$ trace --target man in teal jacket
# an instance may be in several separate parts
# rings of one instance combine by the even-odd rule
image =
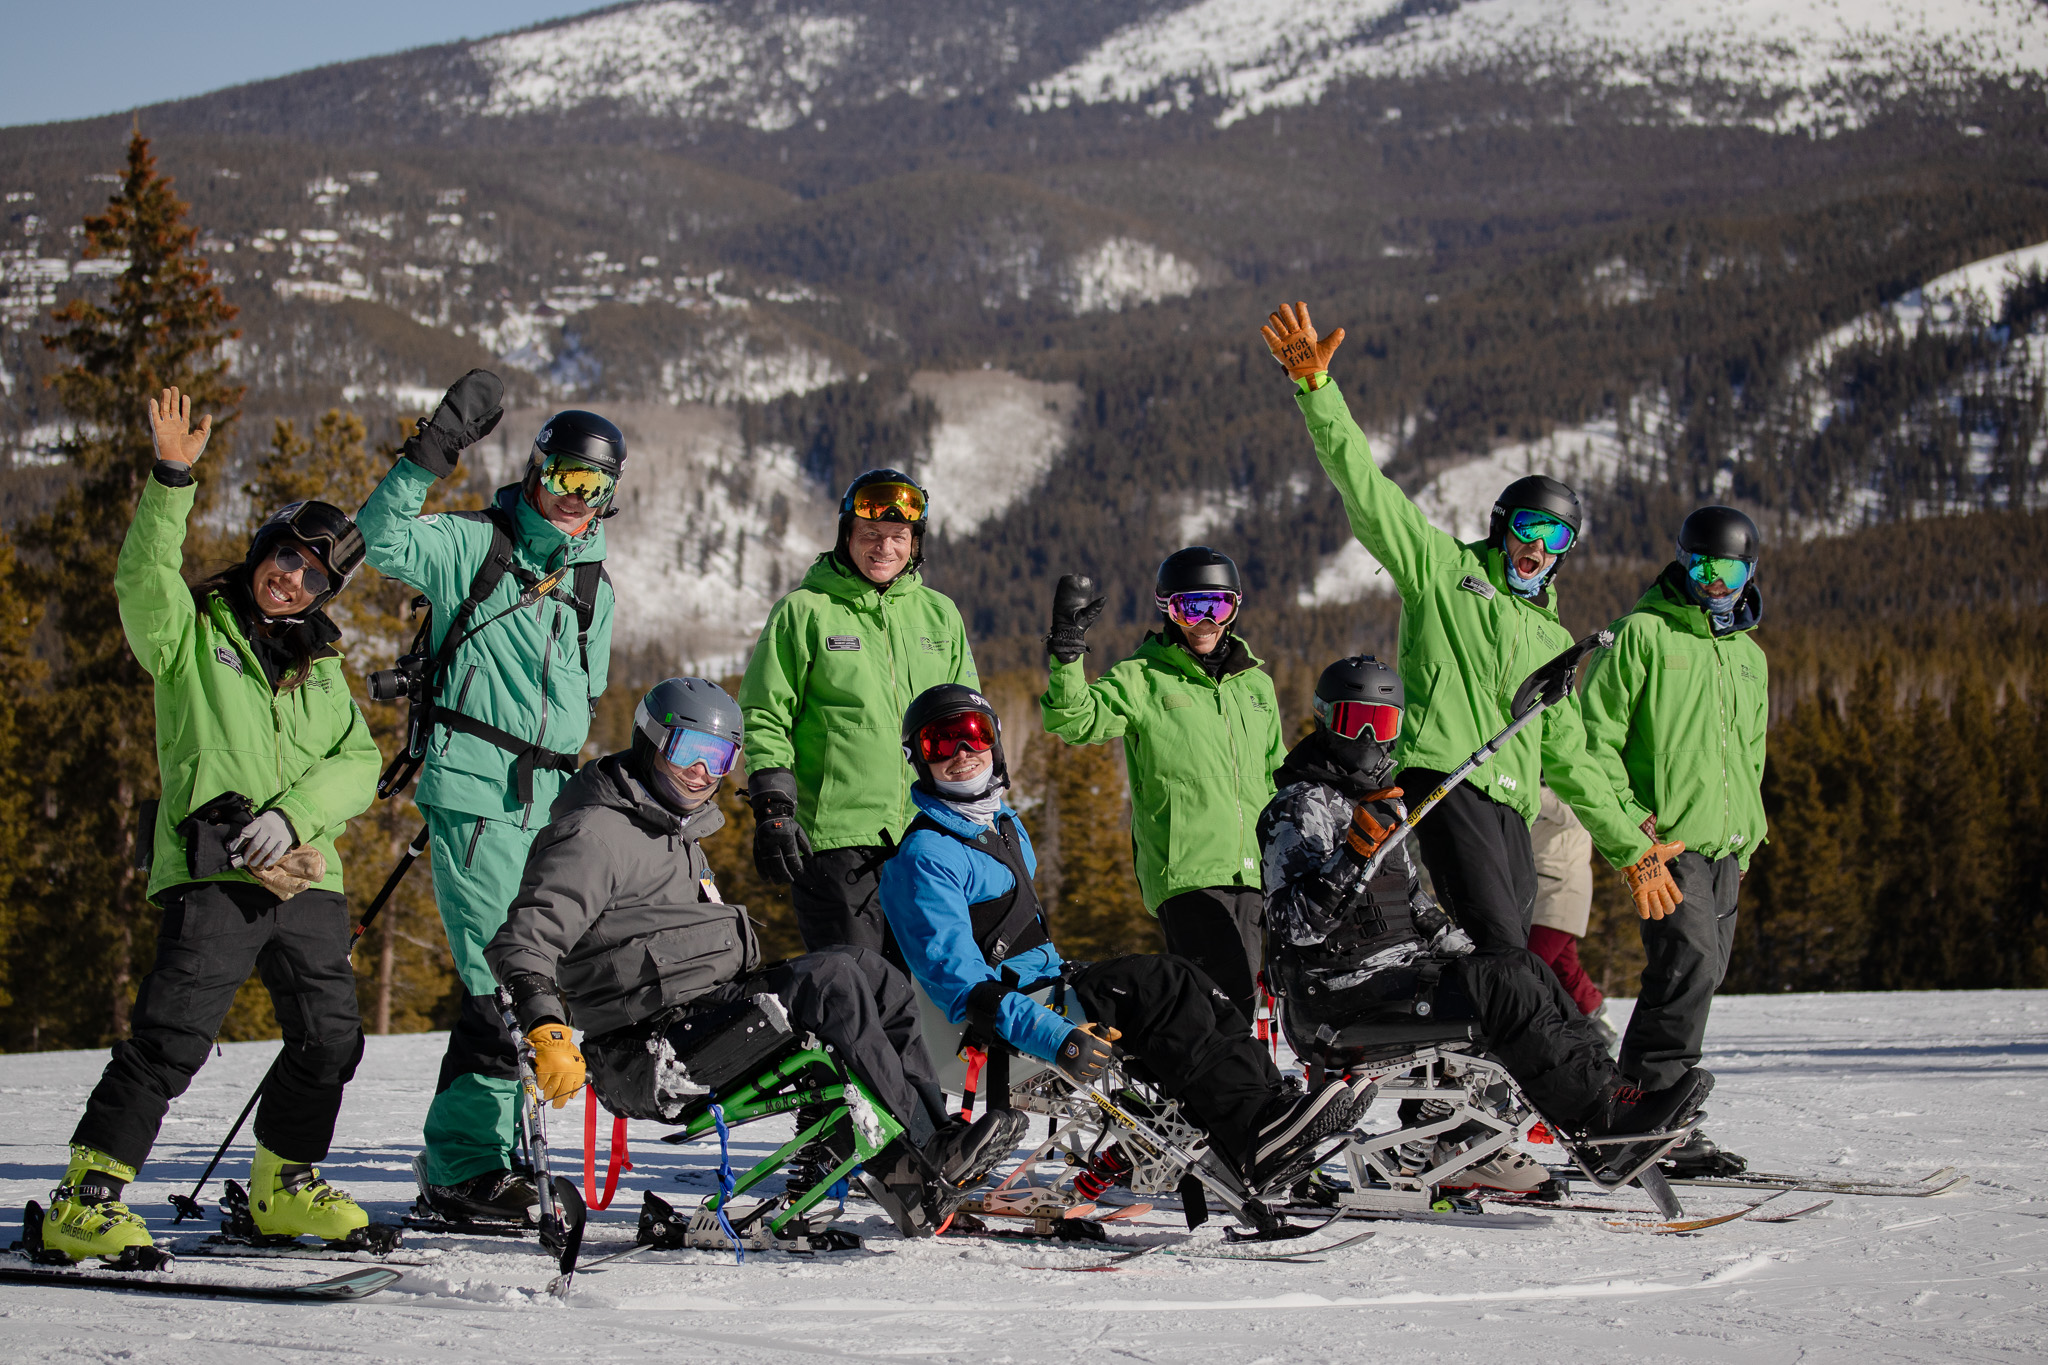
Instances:
[[[1134,865],[1144,903],[1158,920],[1169,951],[1199,966],[1249,1022],[1257,1013],[1256,981],[1263,965],[1263,898],[1256,821],[1274,792],[1273,775],[1286,751],[1273,683],[1235,628],[1243,596],[1236,563],[1208,546],[1179,549],[1162,562],[1155,578],[1155,603],[1164,620],[1133,654],[1089,684],[1080,663],[1087,629],[1102,608],[1087,579],[1063,578],[1055,591],[1048,688],[1040,700],[1044,728],[1071,744],[1094,744],[1122,738],[1131,796]]]
[[[1523,679],[1572,643],[1558,620],[1553,574],[1561,557],[1575,547],[1580,521],[1575,493],[1555,480],[1536,475],[1513,482],[1495,505],[1488,538],[1466,545],[1437,529],[1380,469],[1326,367],[1344,331],[1319,339],[1305,305],[1281,306],[1263,330],[1270,349],[1297,381],[1297,399],[1324,469],[1338,489],[1356,537],[1389,573],[1402,599],[1398,663],[1408,703],[1397,751],[1401,787],[1417,801],[1510,721],[1509,703]],[[1526,948],[1537,890],[1530,831],[1545,783],[1576,810],[1603,856],[1627,872],[1637,895],[1676,898],[1663,864],[1677,850],[1653,846],[1621,808],[1604,772],[1587,754],[1578,702],[1569,698],[1522,732],[1434,808],[1415,833],[1439,899],[1482,951]]]
[[[1707,506],[1688,515],[1678,537],[1679,554],[1615,627],[1616,645],[1596,657],[1588,673],[1583,704],[1590,751],[1603,767],[1627,814],[1686,849],[1670,866],[1684,900],[1666,915],[1646,914],[1639,925],[1646,955],[1640,994],[1619,1052],[1622,1071],[1649,1088],[1661,1087],[1700,1062],[1711,999],[1725,975],[1733,944],[1740,882],[1767,829],[1761,794],[1768,719],[1768,670],[1765,655],[1750,635],[1761,620],[1761,601],[1754,579],[1761,539],[1751,518],[1732,508]],[[1734,1174],[1745,1164],[1698,1132],[1666,1159],[1682,1174]]]
[[[433,482],[453,474],[459,452],[491,430],[501,415],[502,385],[486,371],[473,371],[453,387],[358,513],[371,565],[426,595],[432,605],[433,725],[415,741],[424,763],[416,800],[428,820],[437,901],[465,995],[425,1124],[423,1192],[439,1213],[455,1221],[521,1222],[538,1199],[528,1179],[512,1172],[517,1096],[515,1044],[502,1025],[484,949],[505,920],[533,841],[559,791],[576,768],[597,699],[607,682],[614,598],[601,570],[606,516],[625,460],[624,439],[612,422],[584,411],[557,413],[537,435],[522,482],[499,490],[488,511],[418,516]],[[471,607],[466,599],[485,585],[490,590]]]
[[[915,816],[898,731],[910,700],[941,682],[980,686],[962,618],[953,601],[925,585],[919,572],[928,513],[926,491],[899,471],[878,468],[854,478],[842,498],[837,542],[772,609],[747,667],[738,696],[745,719],[748,790],[756,821],[754,860],[763,877],[792,884],[792,905],[807,951],[864,946],[901,964],[876,897],[880,861]]]

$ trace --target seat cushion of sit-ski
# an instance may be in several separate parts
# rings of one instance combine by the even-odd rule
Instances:
[[[1426,1047],[1447,1045],[1483,1051],[1486,1041],[1478,1020],[1406,1019],[1358,1022],[1328,1027],[1286,1019],[1288,1039],[1299,1056],[1312,1057],[1329,1070],[1350,1070],[1379,1061],[1394,1059]]]
[[[919,1004],[924,1039],[941,1088],[954,1095],[963,1094],[967,1065],[959,1055],[962,1026],[950,1022],[921,986],[912,982]],[[1047,1069],[1050,1064],[1033,1057],[1013,1051],[1010,1057],[1010,1084],[1014,1087]]]
[[[673,1122],[688,1120],[715,1097],[753,1080],[802,1042],[779,999],[766,993],[696,1009],[659,1027],[639,1026],[583,1041],[591,1084],[608,1111],[628,1117]]]

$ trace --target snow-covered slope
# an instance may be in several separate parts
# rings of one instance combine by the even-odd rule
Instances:
[[[1531,76],[1562,75],[1607,88],[1657,87],[1669,93],[1674,114],[1714,119],[1733,117],[1785,126],[1854,121],[1864,98],[1979,76],[2038,76],[2048,68],[2048,10],[2035,0],[1199,0],[1127,26],[1056,76],[1034,83],[1022,105],[1043,110],[1077,102],[1136,101],[1161,114],[1199,98],[1223,100],[1222,125],[1262,111],[1315,102],[1332,83],[1352,77],[1404,77],[1445,70],[1512,68]]]
[[[1153,1257],[1122,1273],[1080,1276],[1041,1268],[1100,1262],[1099,1247],[897,1238],[874,1205],[855,1200],[840,1223],[870,1237],[863,1252],[805,1258],[696,1251],[651,1254],[579,1277],[564,1301],[541,1292],[555,1268],[533,1243],[406,1234],[406,1247],[439,1256],[360,1306],[289,1306],[0,1286],[0,1349],[24,1362],[142,1360],[154,1365],[269,1365],[280,1360],[486,1362],[497,1365],[621,1362],[837,1360],[1271,1362],[1778,1362],[2039,1361],[2048,1350],[2048,1185],[2039,1117],[2048,1074],[2048,991],[1719,998],[1714,1005],[1704,1062],[1718,1075],[1708,1122],[1715,1137],[1762,1169],[1909,1180],[1954,1163],[1978,1178],[1964,1189],[1929,1200],[1844,1197],[1797,1223],[1732,1222],[1696,1236],[1631,1236],[1580,1213],[1519,1230],[1387,1223],[1363,1246],[1312,1265],[1252,1264]],[[370,1038],[323,1171],[392,1221],[412,1199],[410,1168],[445,1035]],[[67,1136],[105,1060],[104,1052],[0,1055],[0,1123],[9,1138],[0,1199],[10,1211],[47,1197],[63,1166]],[[158,1235],[198,1240],[193,1223],[173,1229],[166,1195],[189,1189],[278,1045],[248,1042],[223,1049],[172,1106],[161,1140],[128,1197]],[[689,1207],[714,1188],[717,1141],[667,1147],[654,1124],[631,1124],[633,1164],[610,1211],[592,1215],[585,1260],[630,1246],[643,1189]],[[333,1267],[213,1262],[189,1255],[174,1272],[183,1277],[310,1278]],[[789,1137],[786,1118],[735,1129],[733,1162],[743,1168]],[[580,1108],[550,1112],[558,1171],[580,1178]],[[1180,1216],[1162,1211],[1118,1228],[1118,1237],[1165,1243],[1182,1230]],[[1731,1212],[1758,1198],[1683,1191],[1690,1212]],[[244,1180],[250,1151],[246,1130],[218,1175]],[[1395,1121],[1385,1100],[1366,1116],[1374,1129]],[[1826,1196],[1780,1199],[1796,1209]],[[1222,1241],[1213,1221],[1198,1240]]]
[[[1001,513],[1036,486],[1067,445],[1072,415],[1081,395],[1076,385],[1034,382],[1003,370],[951,372],[920,371],[911,378],[912,392],[933,402],[938,411],[928,452],[918,466],[917,477],[930,494],[934,528],[957,535],[969,533],[986,520]]]

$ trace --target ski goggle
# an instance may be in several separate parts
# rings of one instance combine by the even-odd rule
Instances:
[[[736,764],[740,748],[737,742],[694,729],[678,727],[671,730],[661,756],[673,766],[683,770],[701,762],[710,776],[717,778],[729,774]]]
[[[981,712],[969,711],[941,718],[919,729],[915,738],[921,760],[928,764],[953,759],[963,747],[975,753],[990,751],[997,739],[995,720]]]
[[[1691,554],[1686,557],[1688,577],[1703,590],[1710,588],[1717,581],[1722,583],[1730,594],[1740,594],[1754,572],[1754,565],[1742,559]]]
[[[1158,607],[1173,621],[1185,628],[1204,621],[1221,625],[1233,618],[1240,602],[1240,594],[1227,590],[1199,590],[1171,594],[1158,600]]]
[[[916,525],[923,522],[926,512],[926,497],[923,490],[912,484],[896,482],[880,482],[863,486],[850,493],[848,510],[857,518],[879,521],[890,520]]]
[[[1403,708],[1388,704],[1353,701],[1340,701],[1333,704],[1318,697],[1313,700],[1313,712],[1331,732],[1345,739],[1356,739],[1369,731],[1380,744],[1391,744],[1399,735]]]
[[[571,456],[553,455],[547,457],[541,472],[541,484],[557,497],[577,497],[590,507],[600,507],[611,499],[618,480],[614,475]]]
[[[1538,545],[1553,555],[1562,555],[1569,549],[1576,537],[1572,527],[1548,513],[1533,509],[1517,509],[1510,514],[1508,525],[1510,533],[1519,541]]]
[[[301,583],[305,591],[316,596],[326,592],[333,584],[316,559],[299,547],[287,545],[279,548],[274,552],[272,559],[279,571],[285,574],[302,571]]]

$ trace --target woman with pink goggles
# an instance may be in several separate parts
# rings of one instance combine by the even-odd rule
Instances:
[[[1123,739],[1132,800],[1132,833],[1137,877],[1146,908],[1158,917],[1169,950],[1198,966],[1244,1015],[1248,1030],[1264,955],[1256,818],[1274,792],[1272,773],[1286,753],[1273,684],[1236,629],[1244,595],[1236,564],[1206,545],[1180,549],[1160,564],[1154,601],[1164,620],[1133,654],[1089,684],[1081,666],[1087,631],[1102,611],[1104,599],[1087,578],[1068,575],[1057,585],[1049,647],[1052,680],[1040,703],[1046,729],[1075,745]]]

